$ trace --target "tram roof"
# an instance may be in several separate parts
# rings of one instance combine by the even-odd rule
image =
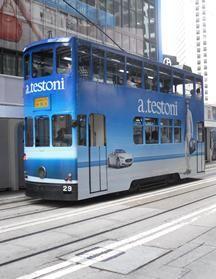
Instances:
[[[24,53],[27,49],[41,45],[51,43],[68,43],[74,38],[72,37],[54,37],[56,38],[52,38],[36,41],[35,41],[27,45],[23,50]]]

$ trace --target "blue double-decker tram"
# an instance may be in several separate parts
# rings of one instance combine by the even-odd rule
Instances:
[[[204,114],[202,77],[193,73],[158,63],[132,55],[95,43],[86,41],[74,37],[51,39],[35,42],[24,49],[24,99],[25,121],[25,170],[26,192],[28,196],[52,200],[80,200],[110,193],[134,189],[141,185],[147,179],[154,177],[171,181],[175,178],[193,177],[201,174],[204,170],[204,153],[203,132]]]

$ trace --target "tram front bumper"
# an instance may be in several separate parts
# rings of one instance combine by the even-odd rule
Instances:
[[[78,200],[78,185],[76,184],[68,184],[68,183],[64,185],[58,184],[52,184],[44,183],[32,182],[26,181],[25,184],[26,191],[25,192],[26,196],[34,198],[40,198],[45,200],[66,201],[74,201]]]

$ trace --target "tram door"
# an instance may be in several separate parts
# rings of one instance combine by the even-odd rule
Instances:
[[[91,114],[89,117],[89,175],[90,189],[90,193],[98,192],[107,190],[108,185],[107,178],[107,157],[106,134],[106,129],[105,116],[100,114]]]
[[[197,171],[198,173],[206,171],[205,170],[205,158],[204,154],[205,150],[204,141],[204,123],[202,122],[198,122],[197,125]]]

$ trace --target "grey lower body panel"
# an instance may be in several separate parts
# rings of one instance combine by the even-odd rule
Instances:
[[[26,196],[34,198],[39,198],[47,200],[64,201],[74,201],[78,200],[78,185],[76,184],[71,184],[73,185],[67,184],[68,187],[69,185],[72,187],[72,191],[68,193],[69,192],[65,193],[63,191],[63,185],[59,184],[38,183],[35,182],[27,182],[25,183],[26,191]]]

